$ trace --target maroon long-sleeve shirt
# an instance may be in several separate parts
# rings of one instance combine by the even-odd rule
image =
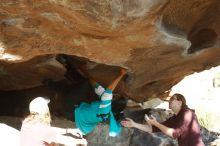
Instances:
[[[175,138],[177,138],[179,146],[204,146],[204,142],[203,144],[200,128],[200,124],[199,126],[198,121],[194,111],[192,110],[187,108],[183,108],[178,114],[170,118],[166,121],[162,123],[160,123],[170,128],[172,128],[174,129],[173,136]],[[157,128],[153,126],[153,132],[158,132],[161,131]]]

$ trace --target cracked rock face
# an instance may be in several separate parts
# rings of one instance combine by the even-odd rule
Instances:
[[[94,64],[89,70],[93,77],[97,79],[104,84],[109,83],[112,78],[118,74],[118,67],[128,68],[129,76],[126,82],[121,82],[117,90],[120,94],[140,101],[144,101],[151,97],[162,96],[164,92],[170,88],[185,76],[196,71],[201,71],[220,64],[219,33],[220,35],[220,0],[182,0],[113,0],[109,1],[101,0],[76,0],[72,1],[62,0],[1,0],[0,7],[0,75],[1,81],[0,86],[0,90],[14,90],[28,88],[40,85],[42,80],[49,77],[58,80],[62,79],[66,69],[53,58],[58,54],[66,54],[72,57],[80,57],[86,59]]]

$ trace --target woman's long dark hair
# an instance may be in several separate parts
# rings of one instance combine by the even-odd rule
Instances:
[[[188,108],[188,106],[187,106],[185,97],[181,94],[175,93],[177,94],[175,94],[171,97],[177,97],[175,98],[179,101],[182,101],[182,108]]]

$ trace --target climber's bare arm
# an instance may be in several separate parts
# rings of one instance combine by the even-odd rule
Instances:
[[[115,89],[119,82],[126,73],[126,70],[122,68],[120,70],[120,74],[108,85],[107,89],[111,90],[112,91]]]

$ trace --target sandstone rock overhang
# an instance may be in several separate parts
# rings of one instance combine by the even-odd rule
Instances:
[[[66,54],[73,57],[81,57],[94,64],[90,71],[94,77],[106,84],[110,81],[112,76],[116,76],[119,67],[123,67],[129,70],[129,82],[121,82],[117,90],[120,94],[139,101],[146,101],[150,97],[154,97],[161,96],[175,84],[185,76],[197,71],[201,71],[220,64],[219,33],[220,35],[220,0],[214,0],[122,0],[77,0],[73,1],[59,0],[1,0],[0,7],[0,58],[1,62],[0,71],[0,76],[1,80],[0,87],[1,90],[11,90],[29,88],[41,84],[41,80],[46,77],[50,77],[57,80],[62,79],[65,69],[53,59],[58,54]]]

